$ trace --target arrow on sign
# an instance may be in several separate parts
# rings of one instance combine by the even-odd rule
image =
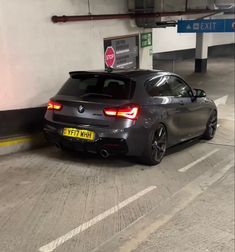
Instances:
[[[228,95],[227,95],[225,96],[224,96],[215,100],[214,103],[215,101],[216,106],[223,105],[225,105],[227,101],[228,97]]]
[[[186,28],[186,29],[190,30],[191,28],[190,24],[188,24]]]

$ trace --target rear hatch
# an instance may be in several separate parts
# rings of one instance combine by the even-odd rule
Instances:
[[[116,108],[130,103],[135,89],[135,83],[131,80],[127,78],[113,74],[80,73],[72,74],[55,97],[52,100],[62,105],[62,109],[53,111],[53,120],[57,122],[72,124],[77,126],[114,127],[122,127],[124,123],[125,119],[119,120],[115,117],[106,116],[104,113],[104,108]]]

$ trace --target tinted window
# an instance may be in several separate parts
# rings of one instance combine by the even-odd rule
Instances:
[[[169,80],[169,83],[173,96],[178,97],[190,97],[192,95],[192,91],[190,87],[181,79],[177,77],[171,76]]]
[[[121,99],[129,99],[132,97],[134,90],[134,84],[128,79],[123,78],[119,78],[95,74],[91,75],[85,74],[80,74],[82,75],[77,75],[72,78],[69,78],[67,81],[58,93],[58,95],[62,95],[73,96],[83,98],[88,98],[93,97],[98,98]]]
[[[173,95],[171,91],[170,87],[168,83],[168,77],[166,76],[163,76],[159,77],[152,79],[147,82],[146,89],[149,95],[152,96],[171,96]]]

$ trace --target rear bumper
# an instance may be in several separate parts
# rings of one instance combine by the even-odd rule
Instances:
[[[111,155],[123,154],[131,156],[139,156],[143,153],[146,141],[146,137],[144,133],[138,129],[132,128],[121,130],[122,129],[92,128],[85,128],[93,131],[97,134],[96,135],[95,141],[89,142],[91,141],[82,140],[74,138],[66,137],[62,135],[62,131],[64,127],[68,127],[68,125],[64,125],[51,122],[45,120],[44,129],[44,133],[49,142],[50,142],[61,147],[72,149],[80,151],[85,151],[93,153],[99,153],[103,149],[107,150]]]

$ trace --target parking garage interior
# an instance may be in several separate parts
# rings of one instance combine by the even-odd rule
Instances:
[[[12,1],[0,0],[0,197],[0,252],[30,252],[34,251],[47,252],[108,252],[112,251],[131,252],[234,251],[234,97],[235,75],[235,5],[233,0],[122,0],[116,1],[106,0]],[[48,142],[43,131],[45,114],[48,108],[47,103],[58,91],[69,77],[69,72],[80,71],[104,71],[114,73],[120,70],[134,71],[139,69],[156,70],[175,73],[183,78],[192,88],[204,90],[207,96],[214,101],[218,111],[217,131],[213,139],[206,141],[198,137],[181,143],[166,150],[165,156],[160,164],[151,166],[141,163],[137,158],[120,155],[105,159],[93,153],[73,151],[64,151]]]

